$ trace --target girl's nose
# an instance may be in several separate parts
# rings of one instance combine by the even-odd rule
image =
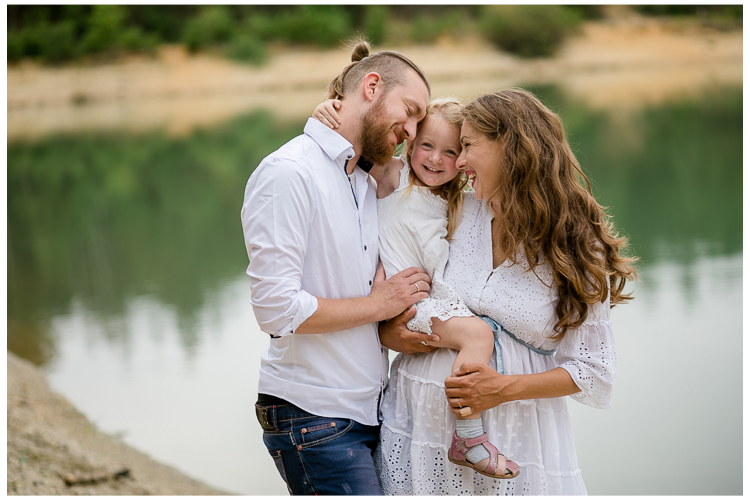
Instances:
[[[430,161],[434,164],[440,163],[442,160],[442,158],[439,152],[435,151],[433,151],[429,157]]]

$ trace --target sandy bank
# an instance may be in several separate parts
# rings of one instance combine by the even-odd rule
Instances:
[[[8,352],[7,361],[7,494],[14,495],[218,495],[223,493],[186,476],[175,469],[159,463],[115,438],[99,431],[65,399],[51,390],[43,374],[31,364]],[[101,478],[99,483],[66,485],[64,478],[81,482]],[[114,475],[126,469],[128,474],[115,480]]]
[[[161,128],[178,137],[197,127],[212,126],[259,108],[271,109],[281,119],[303,120],[324,96],[327,82],[347,64],[349,52],[345,49],[322,50],[278,49],[265,66],[258,68],[239,64],[206,54],[188,55],[181,46],[164,46],[154,58],[132,57],[115,63],[51,68],[28,63],[7,67],[8,140],[42,137],[53,133],[92,130],[119,130],[137,133]],[[480,93],[516,85],[557,83],[570,95],[595,108],[634,108],[697,93],[713,85],[742,85],[742,31],[721,32],[702,28],[698,25],[637,16],[622,6],[610,6],[607,19],[586,23],[579,34],[567,41],[555,58],[524,60],[499,51],[479,39],[468,37],[460,41],[445,39],[431,46],[375,47],[403,51],[422,67],[432,81],[433,97],[452,95],[469,100]]]

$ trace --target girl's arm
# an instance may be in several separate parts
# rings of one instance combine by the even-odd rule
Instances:
[[[312,117],[335,130],[339,127],[340,120],[336,110],[341,108],[341,101],[336,99],[331,99],[325,101],[317,106],[314,111]]]

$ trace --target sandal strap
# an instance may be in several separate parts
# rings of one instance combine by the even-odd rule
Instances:
[[[485,433],[478,437],[474,438],[468,438],[464,439],[464,443],[468,448],[472,448],[477,445],[490,442],[489,441],[488,435],[485,431]]]

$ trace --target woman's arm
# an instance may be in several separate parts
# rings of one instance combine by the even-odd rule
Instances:
[[[550,398],[567,396],[581,391],[566,370],[558,367],[543,373],[524,375],[502,375],[488,366],[480,363],[464,363],[455,375],[447,378],[445,382],[445,391],[453,414],[459,415],[459,402],[462,407],[471,407],[473,413],[481,412],[506,402],[527,399]]]

